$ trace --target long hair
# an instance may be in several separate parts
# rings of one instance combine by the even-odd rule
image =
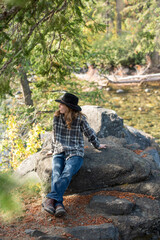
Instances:
[[[68,107],[67,106],[67,110],[65,114],[64,115],[65,121],[68,129],[71,129],[71,125],[74,120],[79,116],[81,116],[79,117],[85,116],[82,112],[76,111]],[[60,110],[57,110],[54,115],[56,116],[60,116],[61,112],[60,114]]]

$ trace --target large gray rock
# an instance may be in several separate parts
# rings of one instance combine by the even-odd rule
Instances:
[[[114,143],[114,144],[106,149],[100,150],[96,150],[91,146],[86,144],[84,163],[80,171],[71,183],[69,190],[71,192],[80,192],[108,187],[125,184],[141,182],[149,178],[151,173],[151,165],[149,161],[145,160],[141,157],[140,157],[132,151],[125,148]],[[107,138],[103,139],[103,143],[106,142],[107,144]]]
[[[107,149],[99,150],[94,149],[86,140],[85,145],[85,154],[83,166],[76,176],[75,175],[66,193],[73,193],[84,192],[90,190],[95,190],[107,188],[117,188],[125,190],[130,188],[130,191],[140,192],[145,193],[146,191],[150,193],[148,189],[143,188],[143,184],[151,184],[153,181],[152,177],[154,172],[156,168],[156,163],[150,155],[150,158],[145,158],[136,154],[131,150],[124,147],[125,143],[124,139],[121,139],[113,137],[109,137],[100,140],[108,145]],[[44,187],[44,192],[47,193],[50,189],[51,178],[52,164],[52,157],[47,155],[48,150],[50,150],[51,132],[47,138],[48,144],[44,144],[44,148],[39,152],[35,155],[33,155],[33,160],[31,156],[21,164],[16,173],[20,174],[22,168],[23,175],[25,175],[24,170],[28,174],[27,164],[29,167],[29,169],[35,171],[39,178],[42,182]],[[156,184],[152,184],[153,185],[151,189],[153,195],[160,196],[160,191],[157,190],[159,182]],[[33,168],[29,165],[34,164]]]
[[[115,111],[108,109],[95,106],[94,106],[87,105],[82,107],[82,111],[87,117],[87,119],[90,125],[95,131],[96,132],[98,137],[101,138],[102,138],[106,137],[110,135],[118,137],[120,137],[124,136],[123,131],[123,119],[119,117],[118,116]]]
[[[69,227],[63,228],[59,227],[57,230],[57,227],[53,228],[49,235],[44,236],[44,233],[42,233],[43,235],[37,239],[43,239],[41,240],[48,239],[57,240],[66,239],[93,240],[120,240],[118,230],[112,223],[104,223],[106,224],[93,225],[83,226]],[[58,229],[58,234],[56,234],[56,232]],[[35,232],[35,230],[33,231],[32,229],[32,232]],[[65,237],[68,235],[68,238]],[[63,237],[64,235],[64,239]]]
[[[142,196],[136,196],[136,194],[131,196],[129,200],[123,199],[117,197],[107,196],[95,196],[92,198],[88,207],[93,210],[94,213],[100,214],[107,218],[112,219],[114,226],[118,227],[119,234],[119,238],[123,240],[140,239],[159,239],[160,223],[160,201]],[[122,202],[120,206],[116,206],[115,202]],[[127,208],[129,211],[125,212]],[[110,201],[112,197],[113,201]],[[121,214],[123,210],[123,215]],[[110,205],[110,208],[107,207]],[[129,208],[126,206],[130,206]],[[129,195],[128,198],[129,199]]]
[[[126,215],[130,214],[133,210],[134,206],[135,208],[135,203],[132,202],[126,199],[121,199],[114,196],[109,196],[98,195],[94,196],[90,202],[89,207],[95,209],[93,210],[98,210],[99,212],[114,215]]]
[[[68,232],[76,238],[82,240],[117,240],[119,239],[119,235],[118,230],[114,225],[110,223],[106,223],[106,224],[97,225],[89,226],[80,226],[68,229]]]
[[[148,147],[151,146],[154,141],[154,140],[150,135],[145,133],[142,131],[136,129],[132,127],[125,125],[125,128],[123,129],[124,135],[125,138],[127,143],[130,144],[136,143],[139,144],[141,150],[142,148],[143,150]]]
[[[114,136],[120,138],[125,138],[127,144],[132,144],[137,143],[141,149],[144,149],[152,145],[153,141],[153,137],[146,133],[129,126],[123,124],[123,119],[117,115],[115,111],[108,109],[96,106],[87,105],[82,107],[82,111],[87,117],[89,123],[91,127],[95,130],[98,137],[100,138],[104,138],[108,136]]]
[[[17,177],[21,179],[21,181],[21,183],[23,179],[23,181],[27,181],[30,180],[36,182],[40,182],[41,184],[41,180],[38,175],[36,171],[37,170],[37,166],[36,165],[38,160],[41,156],[41,152],[37,152],[39,153],[36,153],[32,155],[31,155],[21,163],[14,173],[14,177]]]

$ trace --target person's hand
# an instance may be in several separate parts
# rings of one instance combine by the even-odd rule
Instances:
[[[52,155],[52,151],[48,151],[47,154],[47,156],[51,156]]]
[[[97,149],[103,149],[107,148],[107,145],[105,144],[100,144],[99,148]]]

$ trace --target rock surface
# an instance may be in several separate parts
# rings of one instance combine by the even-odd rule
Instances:
[[[126,139],[127,144],[131,144],[135,143],[139,144],[140,148],[144,149],[152,145],[152,142],[153,138],[149,135],[141,131],[129,126],[123,124],[123,119],[117,115],[115,111],[108,109],[95,106],[89,106],[87,105],[82,107],[82,111],[87,117],[88,121],[90,125],[96,132],[98,137],[100,138],[104,138],[109,136],[113,136]]]
[[[82,111],[87,117],[87,119],[90,125],[95,131],[96,132],[98,137],[100,138],[104,138],[110,135],[118,137],[122,137],[123,135],[123,119],[119,117],[118,116],[115,111],[108,109],[103,108],[95,106],[87,106],[87,105],[82,107]]]
[[[73,180],[68,188],[67,193],[73,193],[84,192],[90,190],[98,190],[104,188],[112,188],[125,191],[128,191],[146,194],[151,194],[158,197],[160,196],[159,183],[160,182],[158,177],[159,171],[156,161],[154,161],[154,156],[147,154],[144,158],[141,151],[141,156],[136,154],[134,151],[125,147],[125,140],[110,136],[104,139],[101,139],[102,142],[107,144],[108,148],[100,151],[95,149],[86,141],[85,144],[85,156],[83,165],[81,169],[76,176],[74,176]],[[17,170],[16,174],[23,176],[31,174],[42,182],[44,186],[44,193],[48,192],[50,190],[51,174],[52,165],[51,167],[52,157],[46,155],[49,149],[50,149],[51,133],[48,133],[47,140],[48,144],[45,142],[43,149],[39,152],[30,157],[23,162]],[[154,151],[157,152],[155,148]],[[146,150],[144,153],[146,154]]]
[[[54,233],[54,229],[52,230],[53,234],[47,235],[46,234],[46,237],[44,233],[41,233],[41,237],[39,234],[39,240],[49,239],[60,240],[64,239],[68,239],[91,240],[119,240],[119,235],[118,230],[114,225],[110,223],[108,223],[104,224],[96,225],[82,226],[63,228],[59,228],[59,233],[63,232],[63,235],[68,236],[67,238],[60,235],[55,235]],[[34,236],[36,235],[32,234],[29,233],[30,236]]]
[[[99,209],[97,210],[100,212],[113,215],[126,215],[130,214],[135,206],[135,205],[133,202],[129,201],[126,199],[121,199],[114,196],[101,196],[95,195],[97,196],[94,196],[90,202],[90,203],[89,207],[95,210]]]
[[[49,231],[43,231],[28,229],[25,232],[32,237],[38,237],[38,239],[65,239],[94,240],[123,240],[148,239],[152,240],[154,239],[158,240],[160,235],[160,201],[155,199],[150,196],[141,195],[137,194],[114,192],[116,191],[110,192],[102,191],[96,194],[94,192],[94,195],[86,206],[85,214],[91,218],[95,216],[98,218],[104,219],[104,223],[95,222],[90,225],[82,225],[85,223],[81,221],[82,213],[80,209],[80,213],[75,217],[78,218],[79,225],[74,227],[68,226],[59,227],[52,225],[52,227],[47,229]],[[56,222],[62,221],[64,220],[56,220]]]
[[[140,198],[134,197],[135,204],[135,208],[133,210],[131,214],[127,215],[116,216],[112,216],[112,218],[114,225],[118,228],[120,236],[120,239],[127,240],[133,239],[137,237],[139,237],[139,239],[159,239],[160,223],[160,203],[158,200],[154,200],[146,198]]]
[[[108,239],[113,240],[117,240],[119,239],[119,235],[118,230],[113,224],[103,224],[96,226],[97,225],[89,226],[81,226],[69,229],[68,228],[68,232],[74,236],[75,237],[79,239],[88,240],[95,240],[99,239],[104,240]]]
[[[97,150],[92,147],[85,138],[85,151],[84,164],[78,173],[71,182],[66,194],[75,193],[83,193],[88,191],[113,190],[136,193],[140,194],[151,195],[157,198],[157,200],[149,198],[140,198],[135,196],[131,199],[121,199],[111,196],[95,196],[91,201],[88,207],[88,211],[100,213],[107,217],[112,219],[114,225],[89,226],[64,229],[75,236],[75,238],[82,239],[116,239],[128,240],[137,238],[142,240],[149,236],[154,239],[159,239],[160,227],[160,190],[159,186],[160,182],[160,165],[159,148],[152,137],[134,128],[123,125],[123,121],[114,111],[92,106],[84,106],[83,111],[87,116],[91,127],[94,128],[102,143],[107,143],[107,149]],[[51,167],[52,157],[46,155],[51,147],[51,143],[52,133],[49,132],[44,135],[44,143],[41,151],[31,156],[20,165],[15,174],[21,176],[27,176],[31,174],[42,183],[45,194],[50,191],[51,176],[52,166]],[[56,239],[53,234],[52,238],[47,238],[47,236],[42,236],[41,239],[52,239]],[[91,235],[88,233],[93,233],[93,237],[89,238]],[[78,234],[83,232],[82,237]]]

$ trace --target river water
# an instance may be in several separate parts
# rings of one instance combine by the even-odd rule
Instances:
[[[160,145],[160,86],[151,86],[147,88],[133,87],[122,89],[112,89],[110,88],[102,90],[102,97],[97,104],[106,108],[114,110],[124,121],[124,124],[131,126],[139,130],[141,130],[151,135],[156,138],[156,140]]]
[[[124,119],[124,123],[131,126],[150,134],[156,138],[157,142],[159,142],[160,143],[160,111],[160,87],[151,87],[153,88],[149,88],[137,89],[139,88],[130,89],[127,91],[123,93],[116,94],[112,92],[108,92],[104,94],[104,97],[107,98],[108,102],[106,102],[105,107],[110,107],[116,111],[118,115]]]

